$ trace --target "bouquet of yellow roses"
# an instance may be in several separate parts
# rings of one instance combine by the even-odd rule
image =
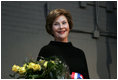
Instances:
[[[67,65],[61,60],[57,57],[55,56],[47,58],[41,57],[39,61],[36,61],[30,60],[27,62],[22,65],[24,66],[21,66],[21,67],[17,65],[13,65],[12,70],[14,73],[13,75],[9,75],[13,78],[16,78],[16,74],[17,76],[17,78],[34,79],[69,79],[71,78],[69,73],[69,69]]]

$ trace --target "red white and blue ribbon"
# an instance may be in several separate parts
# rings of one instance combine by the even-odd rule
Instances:
[[[84,79],[83,75],[79,73],[73,72],[72,71],[71,78],[74,79]]]

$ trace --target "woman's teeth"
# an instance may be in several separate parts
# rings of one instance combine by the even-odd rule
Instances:
[[[66,32],[64,31],[58,31],[58,33],[62,34]]]

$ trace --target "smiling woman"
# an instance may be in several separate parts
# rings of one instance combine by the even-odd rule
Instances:
[[[41,59],[40,58],[42,55],[43,57],[56,56],[63,58],[63,59],[68,66],[69,66],[70,74],[74,72],[75,73],[82,74],[84,78],[89,78],[89,76],[87,64],[86,59],[84,53],[81,49],[74,47],[71,42],[68,41],[68,37],[69,33],[73,26],[72,18],[70,12],[64,9],[54,9],[56,10],[52,10],[47,17],[46,24],[46,29],[48,33],[54,37],[54,41],[50,41],[50,43],[42,48],[39,53],[38,58],[37,56],[37,61]]]

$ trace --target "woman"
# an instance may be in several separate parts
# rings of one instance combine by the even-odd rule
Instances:
[[[82,74],[84,78],[89,78],[89,76],[86,60],[84,53],[82,50],[77,48],[73,46],[71,42],[68,41],[68,37],[69,33],[73,26],[72,18],[70,13],[67,11],[63,9],[54,9],[56,10],[52,10],[47,17],[46,24],[46,29],[48,33],[54,37],[54,41],[50,41],[50,43],[42,48],[40,52],[39,53],[37,60],[41,59],[40,58],[40,56],[46,57],[53,56],[61,56],[69,67],[71,73],[74,72],[76,72]]]

